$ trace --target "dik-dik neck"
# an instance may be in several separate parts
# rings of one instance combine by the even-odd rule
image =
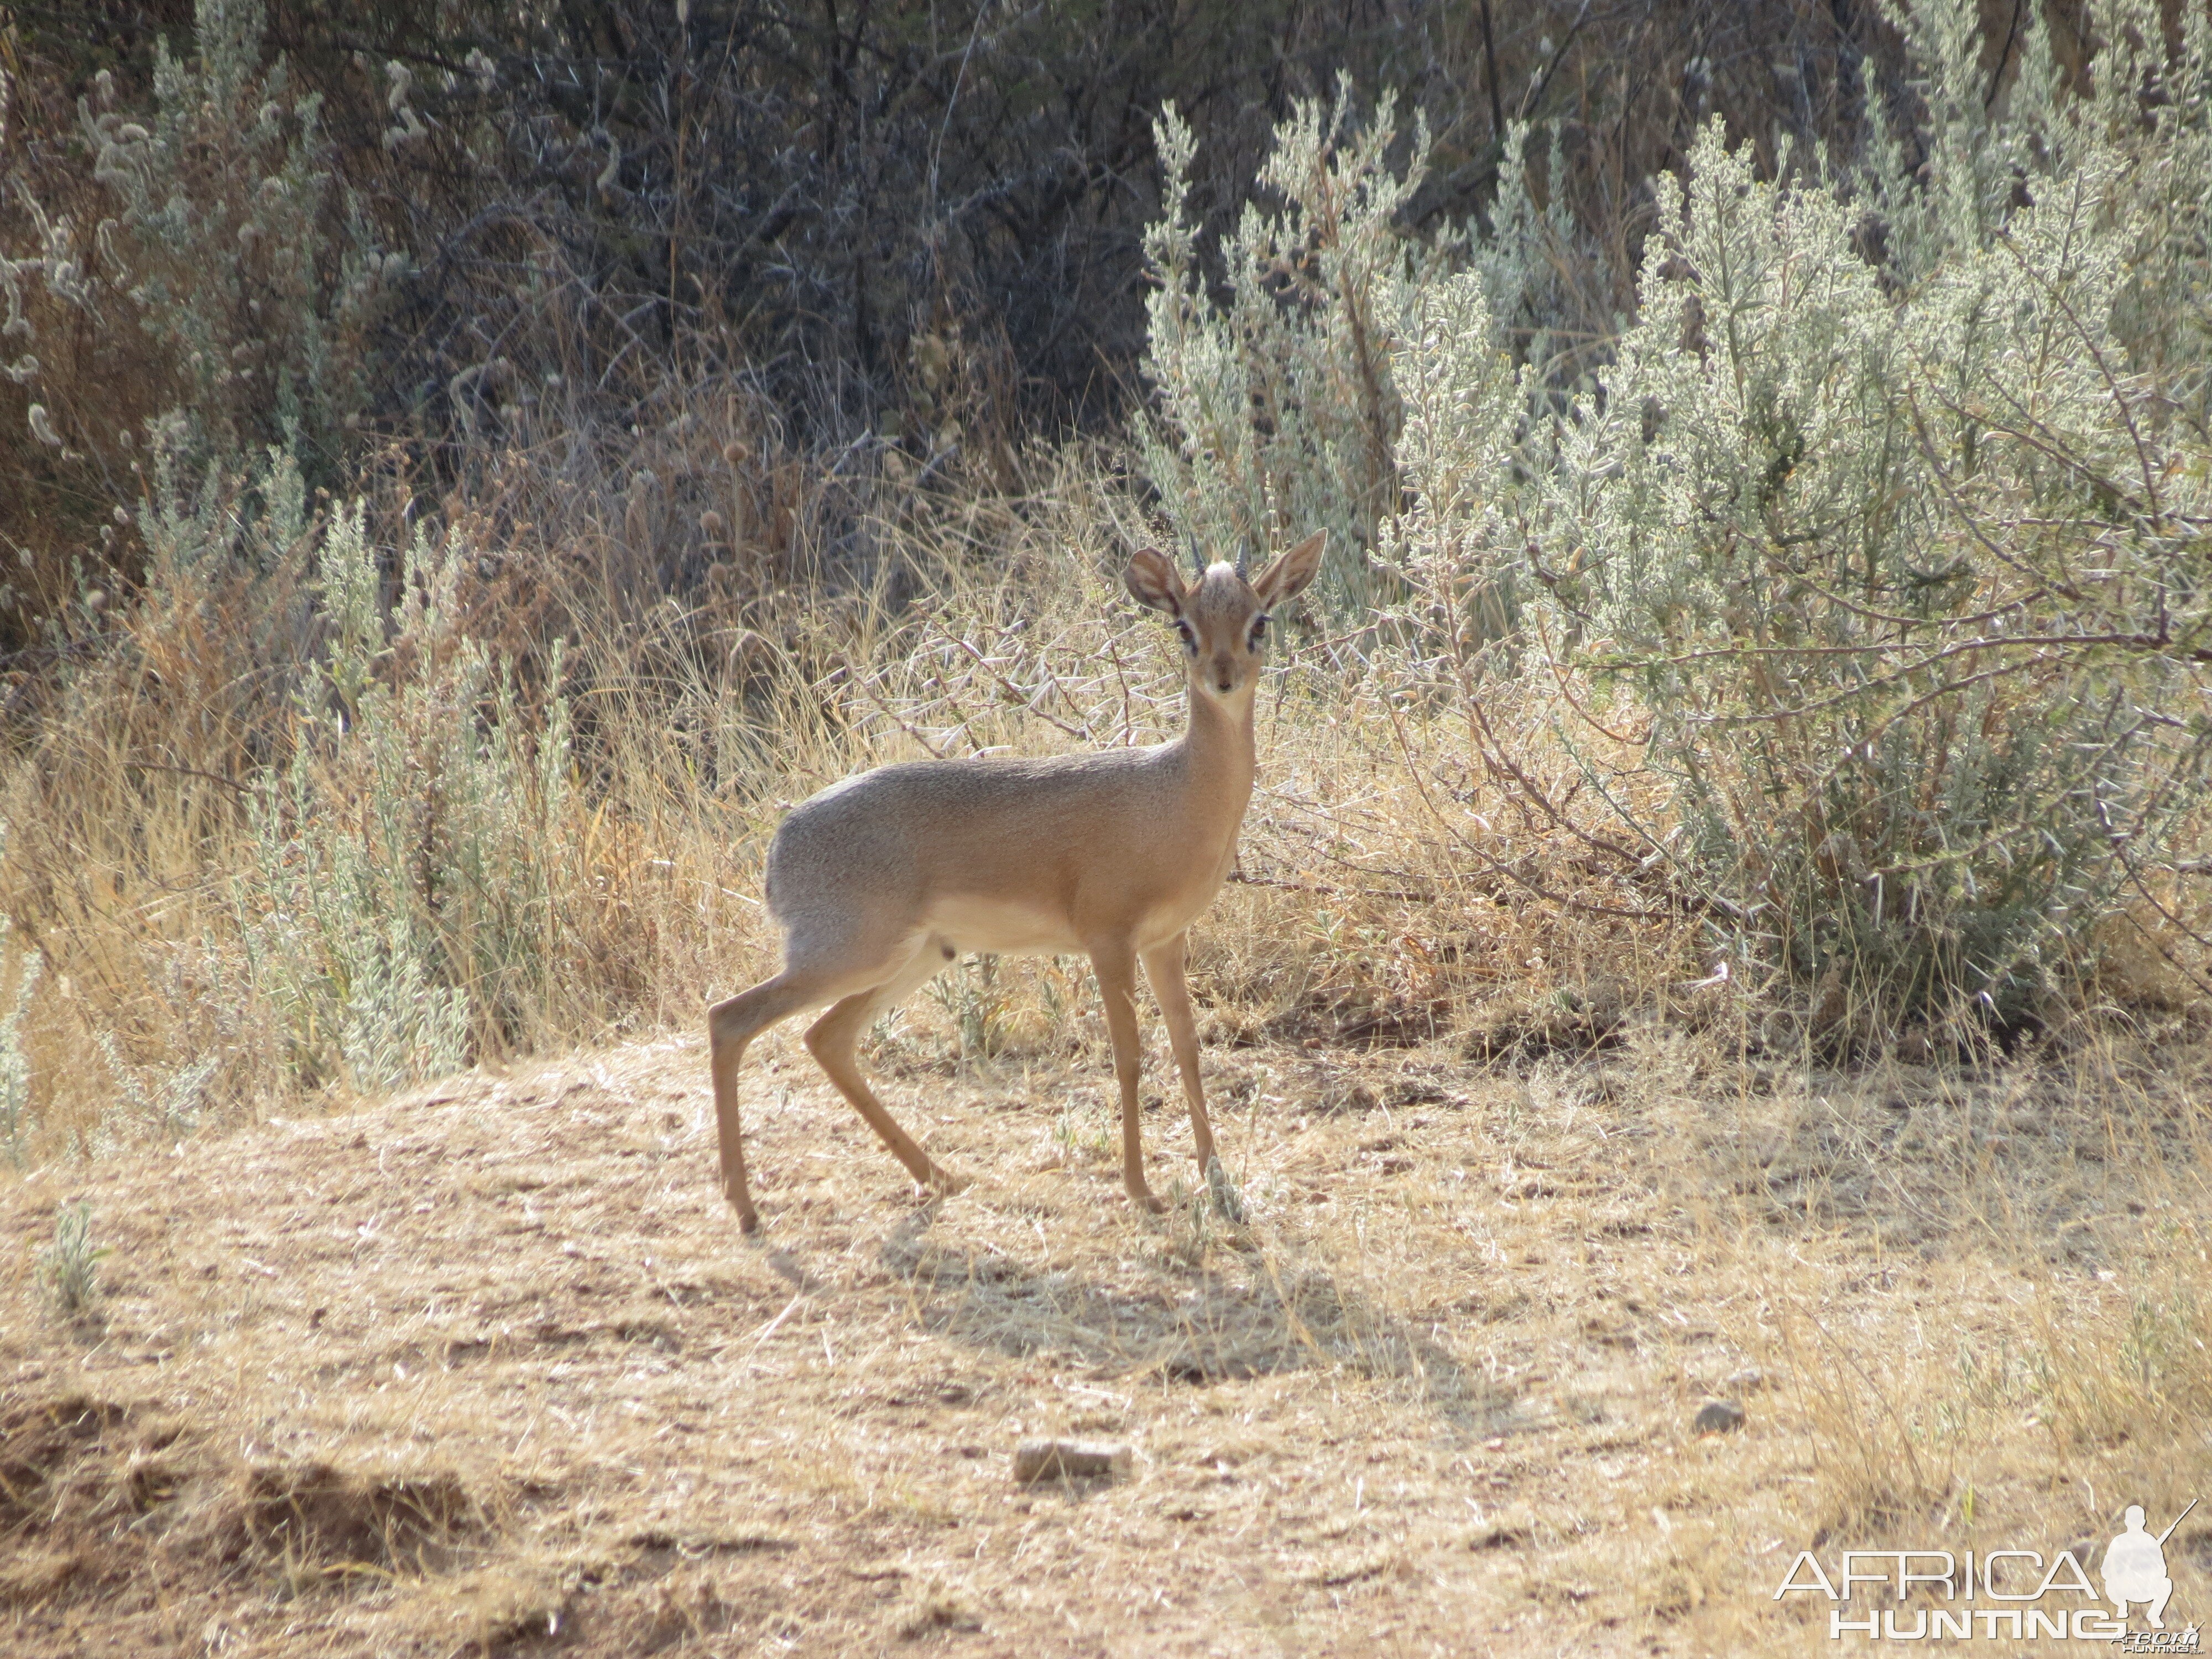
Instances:
[[[1233,709],[1194,688],[1186,688],[1189,702],[1189,720],[1182,744],[1195,805],[1200,816],[1217,823],[1232,839],[1245,810],[1255,780],[1256,763],[1254,713],[1250,696],[1240,699],[1241,707]]]

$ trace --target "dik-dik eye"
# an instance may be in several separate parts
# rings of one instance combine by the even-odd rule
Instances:
[[[1262,612],[1255,617],[1250,625],[1248,648],[1255,651],[1262,647],[1266,641],[1266,631],[1270,617],[1268,614]]]
[[[1184,649],[1188,653],[1194,655],[1198,648],[1197,636],[1194,627],[1188,619],[1177,617],[1176,625]]]

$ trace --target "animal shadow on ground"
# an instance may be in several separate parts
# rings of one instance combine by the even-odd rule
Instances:
[[[1358,1375],[1408,1384],[1421,1401],[1461,1429],[1490,1431],[1515,1415],[1513,1397],[1469,1371],[1438,1344],[1323,1271],[1297,1263],[1247,1238],[1239,1247],[1207,1251],[1195,1265],[1170,1255],[1160,1265],[1127,1269],[1125,1282],[1103,1282],[1079,1270],[1035,1267],[1006,1251],[933,1237],[933,1207],[904,1218],[884,1242],[881,1264],[909,1289],[926,1328],[951,1340],[1022,1359],[1051,1356],[1102,1378],[1204,1384],[1309,1370],[1346,1369]]]

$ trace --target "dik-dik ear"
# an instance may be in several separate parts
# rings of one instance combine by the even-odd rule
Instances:
[[[1123,574],[1128,590],[1139,604],[1177,617],[1182,615],[1183,601],[1188,591],[1171,559],[1156,548],[1145,548],[1133,554]]]
[[[1272,609],[1294,596],[1310,584],[1317,572],[1327,544],[1326,530],[1316,532],[1305,540],[1278,556],[1252,586],[1263,607]]]

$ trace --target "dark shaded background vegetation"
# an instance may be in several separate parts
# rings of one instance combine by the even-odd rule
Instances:
[[[1481,216],[1495,185],[1500,123],[1531,117],[1558,125],[1570,198],[1592,256],[1571,275],[1583,338],[1595,351],[1629,308],[1653,173],[1677,166],[1697,123],[1718,109],[1767,154],[1787,136],[1854,144],[1867,88],[1900,100],[1896,35],[1867,0],[1753,0],[1723,8],[1677,0],[1545,0],[1530,4],[1042,0],[1038,5],[800,3],[517,6],[468,0],[278,3],[269,7],[267,43],[323,100],[329,167],[411,270],[365,351],[371,397],[357,439],[420,483],[452,483],[522,410],[555,403],[561,420],[626,430],[670,381],[726,386],[775,447],[834,458],[856,444],[896,444],[931,480],[975,466],[1003,488],[1024,434],[1110,429],[1140,390],[1143,226],[1158,210],[1152,122],[1172,100],[1199,134],[1199,197],[1218,228],[1245,198],[1274,121],[1346,74],[1360,98],[1392,86],[1425,114],[1436,149],[1413,221]],[[116,434],[182,401],[175,363],[79,331],[75,396],[48,397],[76,464],[31,437],[20,391],[0,385],[0,539],[28,557],[32,602],[0,618],[0,639],[19,650],[44,636],[73,581],[70,559],[111,557],[131,576],[135,542],[93,533],[115,499]],[[108,71],[118,108],[148,106],[156,37],[191,55],[191,5],[105,3],[0,8],[0,59],[11,80],[0,240],[20,250],[29,201],[93,223],[77,104]],[[709,536],[686,520],[641,575],[665,591],[696,586],[710,564]],[[2009,53],[2017,7],[1985,4],[1993,88]],[[2075,57],[2062,7],[2052,19],[2062,55]]]

